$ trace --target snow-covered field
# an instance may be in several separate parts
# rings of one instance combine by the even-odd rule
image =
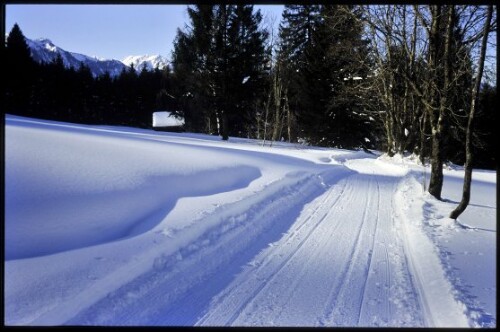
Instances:
[[[226,142],[210,135],[168,133],[120,127],[88,126],[5,116],[5,324],[10,325],[118,325],[293,326],[496,327],[496,171],[474,171],[471,204],[457,224],[446,217],[460,199],[463,171],[456,167],[445,171],[444,201],[436,201],[423,190],[424,179],[429,179],[429,170],[407,158],[392,158],[353,151],[307,147],[283,143],[262,146],[260,141],[234,138]]]

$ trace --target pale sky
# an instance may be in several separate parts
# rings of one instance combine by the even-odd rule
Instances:
[[[26,5],[11,4],[6,6],[6,33],[10,32],[13,26],[17,22],[25,36],[31,39],[48,38],[56,45],[68,51],[94,56],[101,58],[121,60],[130,55],[148,55],[158,54],[170,58],[173,42],[176,35],[177,28],[183,28],[188,21],[188,16],[186,11],[187,5]],[[260,9],[265,21],[266,16],[275,17],[275,28],[279,23],[284,5],[256,5],[255,10]]]

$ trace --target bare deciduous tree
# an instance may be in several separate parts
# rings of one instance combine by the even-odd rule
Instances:
[[[483,72],[487,46],[488,35],[491,28],[491,23],[493,11],[493,6],[489,4],[486,19],[484,24],[480,54],[478,61],[478,67],[474,85],[472,91],[471,101],[466,131],[466,156],[464,180],[463,190],[461,202],[459,204],[450,214],[450,218],[457,219],[466,208],[470,200],[472,175],[472,159],[473,161],[472,146],[473,122],[479,98],[479,93]]]

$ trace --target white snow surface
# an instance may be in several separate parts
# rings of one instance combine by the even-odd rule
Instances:
[[[184,124],[184,119],[175,117],[171,112],[163,111],[159,111],[161,112],[154,112],[152,116],[152,123],[153,127],[162,127],[183,126]]]
[[[80,68],[81,64],[82,63],[89,67],[94,77],[102,75],[107,72],[113,77],[117,77],[126,66],[121,62],[116,60],[99,58],[97,57],[92,57],[82,54],[67,51],[57,46],[50,40],[45,38],[41,38],[33,40],[26,38],[26,42],[30,49],[31,55],[35,61],[42,63],[46,63],[54,61],[58,55],[60,55],[66,68]]]
[[[263,146],[261,141],[231,137],[228,142],[207,134],[169,133],[121,127],[79,125],[5,115],[5,255],[4,312],[6,325],[52,326],[56,325],[127,326],[270,326],[435,327],[496,327],[496,171],[474,170],[471,203],[457,223],[446,217],[460,199],[463,169],[456,167],[445,170],[443,201],[435,200],[422,189],[430,170],[408,157],[393,157],[356,151],[309,147],[281,142]]]
[[[130,66],[133,64],[136,71],[140,72],[144,65],[147,70],[151,71],[157,68],[161,70],[167,66],[168,62],[166,58],[160,55],[132,55],[124,58],[121,62],[128,66]]]

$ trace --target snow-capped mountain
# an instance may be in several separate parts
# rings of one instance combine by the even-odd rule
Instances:
[[[167,66],[168,63],[166,58],[160,55],[146,55],[140,56],[128,56],[121,61],[126,65],[130,67],[133,63],[134,68],[138,71],[142,70],[145,65],[147,70],[153,70],[158,67],[160,70]]]
[[[113,60],[101,59],[77,53],[67,51],[55,45],[51,40],[44,38],[33,40],[26,38],[27,45],[30,48],[33,59],[38,62],[50,62],[57,58],[60,54],[66,67],[79,68],[82,62],[89,67],[94,77],[102,75],[106,72],[109,72],[111,77],[119,75],[122,70],[128,66],[117,60]]]
[[[157,66],[160,70],[167,66],[167,59],[160,55],[128,56],[122,61],[111,59],[104,59],[73,52],[67,51],[54,44],[52,41],[46,38],[41,38],[33,40],[25,37],[27,44],[31,51],[31,55],[35,61],[47,63],[56,59],[60,54],[66,67],[79,68],[82,62],[89,67],[94,77],[100,76],[108,72],[112,78],[119,75],[124,68],[128,68],[132,63],[138,72],[145,66],[147,70],[154,70]]]

